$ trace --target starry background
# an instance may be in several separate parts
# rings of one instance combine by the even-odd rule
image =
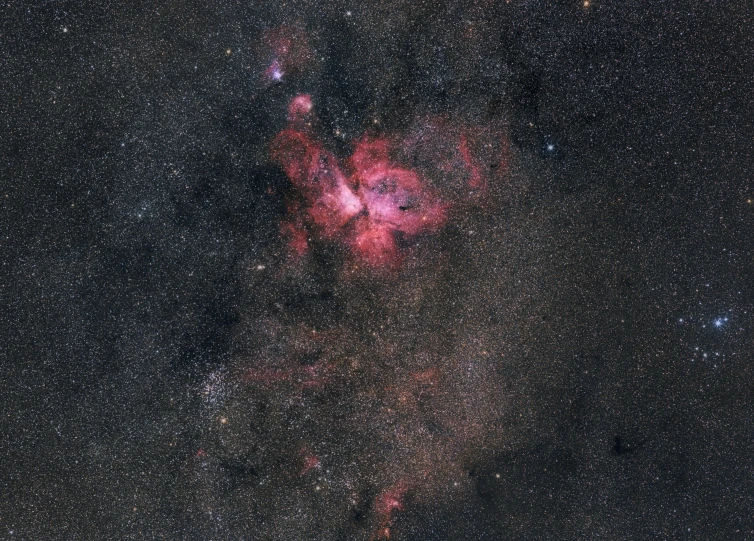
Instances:
[[[62,1],[8,2],[0,7],[0,247],[0,539],[596,539],[744,539],[754,537],[752,295],[754,13],[747,2],[554,2],[550,1],[388,2],[76,2]],[[326,251],[302,264],[291,261],[279,232],[290,182],[269,156],[269,142],[286,124],[286,104],[302,91],[312,95],[323,141],[340,157],[369,126],[390,133],[421,133],[421,119],[444,114],[472,126],[503,126],[509,143],[506,181],[493,186],[485,204],[456,213],[439,233],[420,237],[397,273],[349,278],[339,270],[341,255]],[[293,36],[298,52],[279,81],[264,78],[278,36]],[[301,385],[301,375],[313,375],[316,385]]]

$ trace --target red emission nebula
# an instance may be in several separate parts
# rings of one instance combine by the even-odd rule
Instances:
[[[421,129],[400,137],[366,135],[356,142],[351,157],[340,162],[319,139],[312,128],[314,103],[309,95],[300,95],[291,100],[288,109],[288,127],[278,134],[271,146],[271,156],[284,170],[296,191],[288,197],[288,216],[280,228],[293,255],[303,256],[311,250],[313,242],[332,242],[346,248],[356,266],[366,266],[373,269],[395,269],[403,259],[399,240],[437,231],[445,225],[454,204],[468,204],[485,193],[487,181],[480,172],[484,169],[470,142],[475,133],[442,119],[425,119]],[[418,162],[428,164],[423,169],[406,167],[396,157],[409,153],[419,156]],[[434,171],[440,182],[429,180],[426,170]],[[506,169],[496,164],[496,173]]]
[[[508,141],[504,127],[476,122],[467,125],[444,116],[419,117],[397,134],[364,134],[353,142],[350,156],[339,157],[327,147],[316,127],[315,105],[310,95],[301,94],[288,103],[288,124],[270,144],[271,156],[290,180],[293,189],[286,196],[286,212],[280,230],[292,257],[302,258],[326,245],[339,247],[350,266],[375,272],[400,269],[409,252],[410,240],[437,232],[452,220],[461,221],[467,209],[493,199],[493,188],[505,185],[508,168]],[[367,350],[346,323],[343,329],[320,332],[308,327],[299,330],[271,324],[252,368],[245,366],[242,381],[257,393],[285,397],[291,403],[305,403],[306,397],[335,388],[353,400],[354,408],[348,418],[338,420],[342,430],[357,433],[365,426],[392,428],[383,434],[380,445],[392,448],[390,457],[375,453],[357,454],[365,471],[387,471],[363,505],[359,494],[348,496],[371,513],[371,539],[394,538],[395,520],[413,496],[435,484],[433,480],[450,477],[462,459],[464,446],[479,444],[486,436],[485,419],[491,419],[485,392],[469,388],[469,370],[461,368],[463,359],[399,355],[400,346],[385,342],[370,363],[359,362],[359,352]],[[316,450],[324,445],[301,433],[290,476],[300,478],[329,477],[333,458]],[[462,358],[488,355],[486,349],[471,344]],[[422,430],[422,421],[431,421],[442,427],[433,433]],[[356,479],[343,484],[353,494]],[[401,368],[387,360],[400,357]],[[327,418],[325,405],[319,417]]]

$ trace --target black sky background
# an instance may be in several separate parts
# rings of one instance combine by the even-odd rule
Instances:
[[[364,345],[373,326],[397,321],[388,336],[407,350],[448,354],[482,335],[504,354],[487,369],[496,383],[492,408],[507,422],[488,447],[469,449],[461,472],[469,489],[410,493],[393,526],[396,539],[744,539],[754,537],[754,396],[752,389],[754,162],[754,12],[747,2],[512,2],[508,3],[325,2],[9,2],[0,7],[0,364],[0,539],[369,539],[369,505],[340,506],[336,488],[325,500],[304,480],[281,480],[274,450],[286,446],[278,423],[257,420],[258,438],[276,441],[267,455],[246,452],[244,431],[218,437],[217,417],[200,392],[212,374],[231,374],[268,326],[345,327]],[[287,101],[300,92],[312,93],[324,132],[344,131],[331,145],[340,157],[376,115],[386,131],[406,129],[422,114],[454,114],[471,122],[502,121],[510,128],[513,196],[494,199],[494,208],[457,221],[427,245],[444,254],[398,278],[343,286],[328,259],[287,280],[268,277],[286,265],[278,229],[289,181],[268,157],[268,142],[284,127]],[[283,24],[305,28],[317,57],[312,69],[280,84],[264,84],[259,45],[265,30]],[[223,412],[244,417],[254,392],[235,382]],[[307,435],[353,441],[356,433],[349,423],[321,423]],[[433,288],[418,323],[409,322],[409,290]],[[317,410],[325,420],[348,415],[328,404]],[[468,27],[480,28],[484,39],[468,39]],[[368,360],[370,347],[350,345]],[[333,471],[351,467],[332,457]],[[363,495],[380,490],[364,481]]]

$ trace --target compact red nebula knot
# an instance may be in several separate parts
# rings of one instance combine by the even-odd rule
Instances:
[[[305,475],[311,471],[315,469],[320,468],[320,461],[318,458],[308,447],[304,446],[299,453],[301,455],[303,466],[300,472],[301,476]]]

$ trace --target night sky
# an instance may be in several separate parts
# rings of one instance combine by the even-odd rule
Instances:
[[[373,540],[754,539],[754,8],[749,1],[654,2],[509,0],[427,1],[117,1],[9,0],[0,7],[0,539]]]

